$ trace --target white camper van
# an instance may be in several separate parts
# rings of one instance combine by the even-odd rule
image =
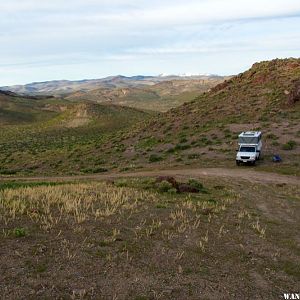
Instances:
[[[239,148],[237,151],[236,160],[236,164],[239,165],[242,163],[249,163],[254,165],[259,158],[261,157],[262,145],[262,133],[259,131],[248,131],[246,132],[242,132],[238,137],[238,142]]]

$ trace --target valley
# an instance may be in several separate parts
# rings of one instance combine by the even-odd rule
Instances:
[[[259,62],[243,73],[227,78],[201,79],[197,78],[160,80],[141,76],[128,79],[120,76],[106,79],[95,89],[95,82],[52,82],[24,86],[0,92],[0,293],[4,299],[132,299],[139,300],[162,299],[280,299],[285,291],[294,291],[300,280],[300,251],[299,231],[300,193],[300,59],[291,58]],[[262,130],[263,151],[262,158],[255,166],[235,166],[238,133],[249,130]],[[275,164],[271,158],[277,153],[283,161]]]
[[[0,174],[22,175],[26,176],[37,174],[55,175],[59,174],[72,175],[95,173],[100,170],[123,172],[148,168],[177,168],[190,166],[205,167],[226,167],[234,168],[235,152],[237,145],[237,136],[240,132],[250,130],[262,130],[264,143],[263,158],[256,166],[256,170],[268,171],[291,175],[299,175],[300,147],[300,135],[299,119],[300,115],[299,88],[299,58],[257,63],[250,70],[229,79],[190,101],[171,109],[164,113],[116,105],[104,99],[101,104],[81,96],[77,99],[59,98],[50,98],[33,100],[2,95],[2,116],[0,123],[5,121],[0,134]],[[282,156],[283,162],[279,164],[274,164],[271,157],[275,154]],[[138,101],[147,102],[142,96]],[[172,84],[168,94],[172,93]]]

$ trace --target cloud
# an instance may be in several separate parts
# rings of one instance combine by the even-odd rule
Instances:
[[[187,1],[177,0],[152,1],[140,0],[54,0],[50,1],[30,0],[11,0],[0,2],[0,83],[18,81],[21,77],[12,75],[22,69],[24,80],[43,80],[50,76],[72,76],[76,64],[83,77],[99,72],[104,75],[131,72],[135,70],[144,73],[156,71],[170,73],[172,70],[161,70],[162,67],[173,69],[175,63],[180,69],[178,73],[188,72],[198,58],[207,73],[217,72],[208,68],[215,68],[214,60],[208,58],[214,56],[222,61],[232,59],[237,66],[236,57],[240,60],[240,70],[250,58],[256,60],[272,55],[276,56],[293,55],[299,51],[300,39],[300,0],[191,0]],[[219,73],[231,73],[237,68],[229,70],[231,64],[219,63]]]

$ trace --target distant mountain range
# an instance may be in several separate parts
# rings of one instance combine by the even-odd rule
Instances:
[[[145,110],[160,111],[166,111],[171,108],[177,107],[185,102],[190,101],[204,92],[206,92],[229,77],[224,77],[216,75],[169,75],[147,76],[140,75],[129,77],[118,75],[99,79],[81,80],[77,81],[59,80],[43,82],[37,82],[24,85],[18,85],[1,87],[0,90],[20,95],[24,97],[41,97],[50,96],[60,98],[65,98],[71,101],[90,101],[98,103],[114,104],[132,107]]]
[[[90,79],[74,81],[64,80],[58,80],[42,82],[36,82],[24,85],[17,85],[0,87],[1,90],[6,91],[10,91],[22,95],[48,95],[61,96],[70,94],[78,91],[85,92],[99,88],[106,88],[110,89],[128,87],[145,87],[154,85],[161,82],[179,80],[184,81],[197,80],[207,82],[219,82],[224,80],[224,77],[215,75],[200,75],[190,76],[182,75],[146,76],[140,75],[129,77],[120,75],[116,76],[112,76],[100,79]]]

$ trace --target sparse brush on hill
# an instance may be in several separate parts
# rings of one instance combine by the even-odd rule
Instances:
[[[147,119],[151,115],[137,109],[111,105],[102,105],[86,102],[72,102],[56,99],[43,99],[35,100],[19,97],[17,98],[6,95],[0,98],[0,122],[1,126],[0,137],[0,175],[14,175],[18,173],[29,174],[37,172],[48,174],[59,172],[66,173],[78,172],[85,173],[103,172],[108,169],[100,147],[104,140],[110,140],[112,136],[123,135],[122,131],[136,123]],[[91,150],[99,152],[96,156],[91,155]]]
[[[184,164],[188,165],[192,159],[199,166],[208,165],[215,166],[230,165],[234,159],[234,151],[237,146],[237,136],[241,131],[252,130],[262,130],[265,138],[264,159],[258,167],[265,170],[274,170],[270,158],[274,153],[281,153],[284,158],[284,163],[274,168],[279,172],[290,172],[290,174],[299,174],[297,166],[300,162],[300,154],[297,147],[288,147],[294,150],[290,154],[283,152],[281,146],[291,140],[299,144],[300,94],[300,59],[278,59],[254,64],[251,69],[228,80],[216,86],[212,90],[177,108],[172,109],[166,113],[153,118],[139,128],[128,137],[122,139],[122,143],[126,148],[140,143],[149,139],[157,141],[147,151],[151,163],[155,162],[155,157],[160,157],[159,164],[173,165]],[[136,161],[142,163],[144,154],[142,149],[136,148],[132,155]],[[268,137],[277,136],[276,143],[270,143]]]
[[[0,95],[0,123],[5,124],[0,133],[0,167],[2,174],[55,174],[59,173],[72,174],[92,173],[104,170],[135,170],[146,166],[157,167],[190,165],[197,166],[233,166],[238,132],[249,130],[262,130],[264,143],[263,158],[256,168],[262,170],[280,172],[286,174],[299,174],[300,148],[295,146],[300,144],[299,130],[300,106],[300,59],[277,59],[255,64],[247,71],[229,79],[189,102],[163,113],[155,114],[121,106],[103,105],[82,100],[73,102],[68,100],[50,99],[32,100]],[[281,154],[283,162],[274,166],[271,159],[274,154]],[[150,87],[154,92],[155,86],[160,85],[160,93],[169,83],[164,82]],[[19,120],[23,120],[24,126],[16,125]],[[285,146],[289,141],[294,141],[296,144]],[[146,95],[141,101],[146,102],[149,100]],[[284,151],[288,146],[290,151]]]

